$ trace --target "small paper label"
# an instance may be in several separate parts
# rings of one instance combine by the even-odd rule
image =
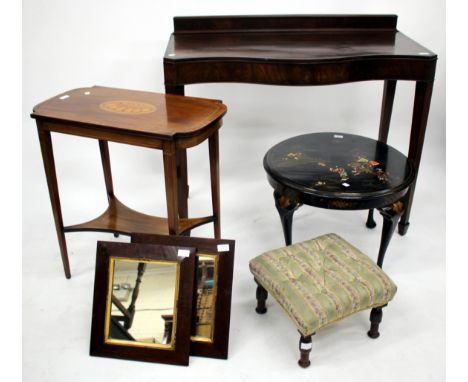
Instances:
[[[345,137],[342,135],[336,134],[335,133],[333,137],[335,138],[342,139]]]
[[[312,348],[312,343],[301,343],[300,345],[300,349],[303,350],[311,350]]]
[[[217,251],[220,252],[228,252],[229,250],[229,244],[218,244],[217,247]]]
[[[190,250],[186,249],[178,249],[178,256],[181,257],[189,257],[190,255]]]
[[[58,98],[61,100],[62,100],[66,99],[70,97],[69,95],[64,95]]]

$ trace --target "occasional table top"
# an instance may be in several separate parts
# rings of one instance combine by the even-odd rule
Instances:
[[[291,138],[277,144],[268,151],[264,158],[264,166],[274,187],[281,187],[305,196],[309,195],[312,204],[323,199],[350,200],[363,200],[377,198],[386,198],[407,189],[413,180],[415,175],[413,167],[404,155],[387,144],[357,135],[337,133],[312,133]]]
[[[81,88],[62,93],[34,107],[32,117],[41,120],[70,123],[86,126],[104,127],[124,132],[139,133],[153,135],[158,137],[189,136],[196,134],[223,116],[227,110],[226,106],[220,101],[166,94],[94,86],[89,88]]]

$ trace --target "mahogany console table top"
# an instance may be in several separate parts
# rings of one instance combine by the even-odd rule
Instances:
[[[326,84],[376,79],[430,79],[434,74],[436,55],[396,29],[397,15],[335,15],[273,16],[236,16],[174,17],[174,32],[171,36],[164,57],[166,67],[166,84],[170,85],[203,82],[247,82],[292,85],[303,85]],[[263,67],[263,74],[257,64],[279,65],[276,69]],[[320,69],[317,73],[302,71],[311,65],[315,65],[314,71]],[[289,65],[289,73],[285,73],[282,64]],[[173,65],[180,67],[170,74]],[[327,71],[324,65],[332,67]]]
[[[338,84],[359,81],[384,80],[381,115],[378,138],[382,142],[387,143],[397,80],[415,81],[415,90],[409,147],[407,156],[414,166],[417,177],[424,141],[436,67],[437,55],[397,30],[397,15],[274,15],[246,16],[199,16],[174,18],[174,31],[170,37],[164,57],[164,69],[166,93],[183,95],[187,84],[230,82],[298,86]],[[405,202],[406,208],[399,224],[399,234],[405,234],[409,226],[409,218],[416,182],[416,178],[407,194]],[[181,213],[186,215],[187,183],[186,171],[181,171],[178,182]],[[182,170],[186,168],[186,155],[182,149],[178,156]]]

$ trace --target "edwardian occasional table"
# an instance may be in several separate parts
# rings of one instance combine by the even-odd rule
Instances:
[[[215,237],[220,238],[219,156],[218,131],[227,108],[221,101],[94,86],[96,87],[75,89],[56,96],[36,106],[30,116],[36,120],[43,159],[56,228],[66,278],[71,278],[70,268],[65,237],[65,233],[80,231],[98,231],[129,235],[134,232],[156,234],[181,234],[205,223],[213,222]],[[52,145],[51,132],[98,139],[109,205],[106,211],[96,219],[80,224],[64,226],[60,202]],[[150,216],[130,209],[118,200],[114,194],[109,154],[108,141],[163,150],[167,213],[167,218]],[[211,186],[213,215],[204,217],[190,218],[181,215],[178,200],[176,153],[199,144],[207,139],[209,143]]]
[[[299,15],[291,16],[276,15],[272,16],[218,16],[174,17],[174,32],[170,38],[164,58],[166,93],[184,94],[184,85],[214,82],[237,82],[261,84],[302,86],[309,85],[326,85],[369,80],[384,80],[382,107],[378,141],[387,141],[397,80],[407,80],[416,82],[408,157],[413,164],[416,178],[420,163],[435,74],[437,56],[433,53],[397,30],[397,15]],[[179,204],[181,213],[187,215],[186,153],[181,149],[178,153],[178,163],[181,170],[179,180]],[[405,198],[406,209],[399,223],[399,233],[403,235],[407,232],[415,185],[414,181]]]
[[[382,267],[385,252],[401,215],[405,208],[403,200],[414,179],[415,173],[412,165],[403,154],[386,144],[372,139],[356,135],[336,133],[312,133],[291,138],[277,144],[268,151],[264,158],[264,165],[269,182],[274,189],[275,202],[283,227],[286,245],[291,245],[292,224],[294,211],[302,204],[328,209],[351,210],[370,209],[367,224],[368,228],[374,228],[373,209],[377,208],[383,216],[384,221],[377,265]]]

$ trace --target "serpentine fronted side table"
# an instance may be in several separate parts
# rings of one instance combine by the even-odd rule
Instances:
[[[328,209],[351,210],[370,209],[366,226],[374,228],[373,209],[377,208],[383,217],[384,221],[377,265],[382,267],[385,253],[399,219],[404,211],[404,198],[415,177],[414,167],[408,159],[398,151],[384,143],[357,135],[336,133],[312,133],[291,138],[277,144],[268,151],[263,159],[269,182],[274,189],[275,203],[282,222],[286,245],[290,245],[292,241],[291,235],[293,216],[296,209],[303,204]]]
[[[215,238],[220,238],[220,207],[218,130],[222,124],[222,118],[228,109],[221,101],[94,86],[96,87],[76,89],[58,95],[34,107],[31,117],[36,119],[44,165],[63,264],[66,277],[71,278],[70,268],[65,237],[65,233],[81,231],[98,231],[129,235],[133,233],[166,234],[176,235],[185,233],[196,227],[213,221]],[[109,206],[103,214],[93,220],[80,224],[64,226],[62,214],[52,146],[51,132],[98,139]],[[167,212],[167,218],[155,217],[132,210],[119,201],[114,194],[108,145],[109,141],[162,150],[163,154]],[[211,187],[213,215],[204,217],[192,218],[181,216],[178,197],[176,153],[199,144],[207,139],[209,144]]]
[[[270,15],[266,16],[202,16],[174,18],[174,32],[170,37],[164,59],[166,93],[184,94],[184,86],[189,84],[229,82],[295,86],[316,85],[328,85],[359,81],[384,80],[383,96],[378,141],[387,142],[397,80],[415,81],[415,91],[408,157],[414,165],[415,179],[405,197],[406,209],[399,223],[399,234],[404,235],[408,229],[410,213],[423,146],[435,74],[437,55],[397,30],[397,15]],[[181,171],[179,179],[179,203],[182,212],[186,213],[187,198],[186,153],[180,149],[178,160]]]

